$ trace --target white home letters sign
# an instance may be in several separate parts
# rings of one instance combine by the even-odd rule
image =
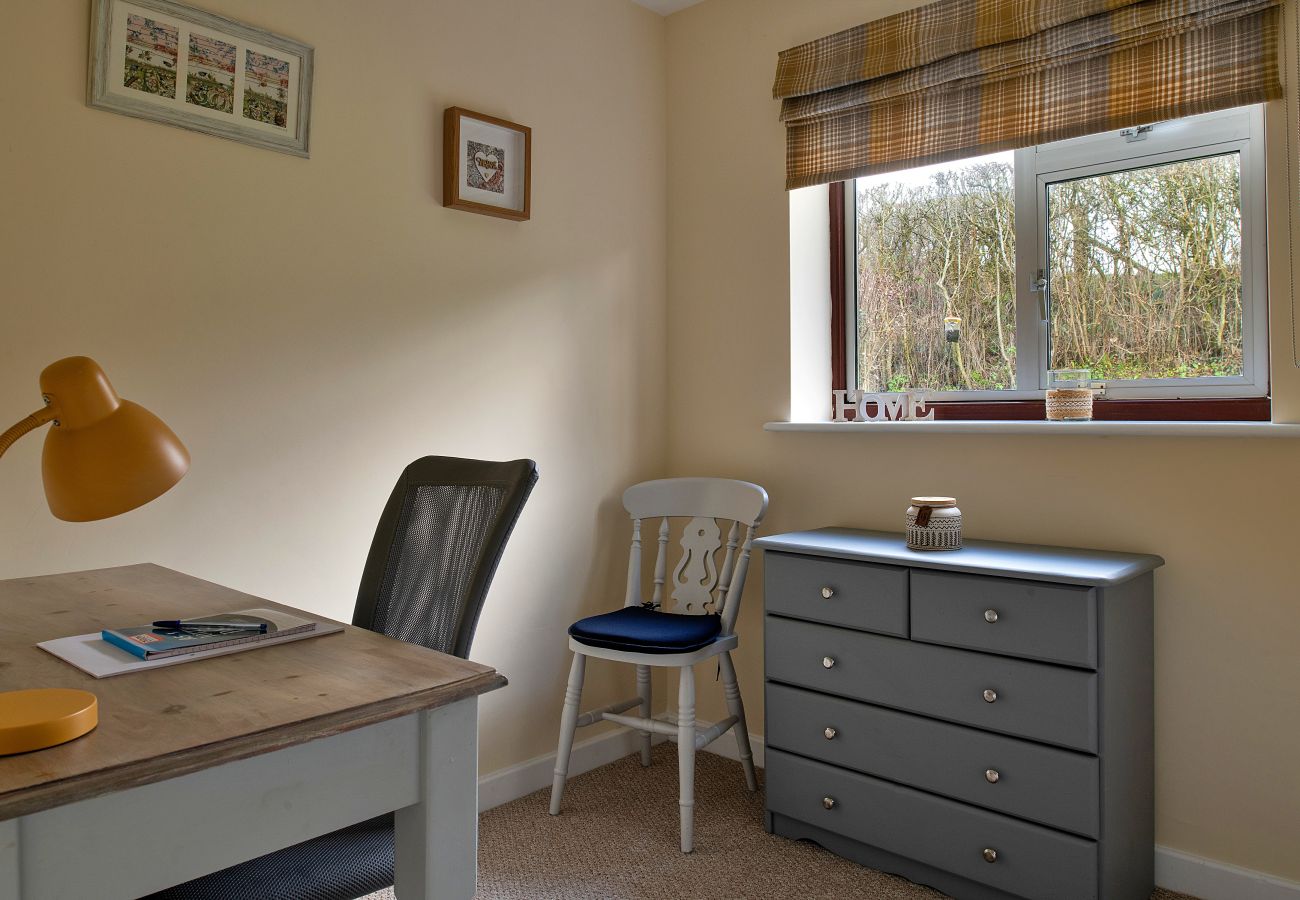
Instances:
[[[916,391],[901,393],[870,393],[862,391],[834,390],[833,394],[833,422],[846,422],[850,411],[855,411],[857,420],[870,422],[934,420],[934,409],[927,409],[928,392]]]

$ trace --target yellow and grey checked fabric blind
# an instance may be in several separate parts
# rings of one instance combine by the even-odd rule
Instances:
[[[780,53],[773,95],[782,100],[781,119],[787,126],[787,188],[791,189],[1176,118],[1281,97],[1278,58],[1280,0],[942,0],[792,48]]]

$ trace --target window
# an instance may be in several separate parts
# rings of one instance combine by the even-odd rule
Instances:
[[[1243,108],[860,179],[844,185],[845,297],[845,385],[874,392],[925,389],[948,401],[1040,400],[1052,369],[1088,369],[1114,399],[1264,398],[1268,393],[1265,273],[1263,122],[1260,107]]]

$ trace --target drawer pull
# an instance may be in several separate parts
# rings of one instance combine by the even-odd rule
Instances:
[[[997,622],[999,617],[997,610],[993,609],[988,609],[983,613],[985,621],[991,624]]]
[[[995,769],[990,768],[986,770],[985,777],[988,782],[995,785],[1000,779],[1000,773]]]
[[[987,689],[983,691],[983,699],[988,703],[994,703],[998,698],[997,692],[992,689]]]
[[[835,592],[833,588],[829,586],[825,586],[821,588],[821,596],[825,599],[830,599],[834,596]]]
[[[828,796],[822,798],[822,804],[826,810],[831,810],[836,806],[836,802],[834,798]]]
[[[993,848],[984,848],[982,855],[986,862],[993,863],[997,861],[998,855],[997,851]]]
[[[834,739],[837,734],[837,730],[833,727],[828,726],[824,730],[824,735],[825,739],[830,740]]]
[[[832,668],[835,664],[835,659],[829,656],[824,656],[822,662],[824,668],[828,669]]]

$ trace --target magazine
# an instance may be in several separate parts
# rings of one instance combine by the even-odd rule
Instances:
[[[271,609],[251,609],[196,618],[191,621],[205,623],[201,626],[172,628],[147,625],[118,629],[106,629],[101,632],[101,639],[142,659],[149,660],[196,653],[310,632],[318,626],[316,622]],[[248,630],[248,625],[264,625],[263,631]],[[222,625],[245,627],[222,628]]]

